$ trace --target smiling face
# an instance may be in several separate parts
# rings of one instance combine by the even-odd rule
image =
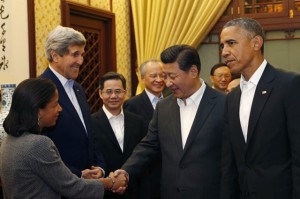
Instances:
[[[165,79],[166,85],[172,92],[176,98],[185,99],[191,96],[199,87],[199,80],[198,71],[196,66],[193,66],[187,71],[180,70],[179,65],[177,62],[173,62],[175,63],[170,63],[164,64],[163,69],[164,74],[165,72]]]
[[[126,91],[122,85],[122,81],[118,79],[109,79],[111,80],[106,80],[103,85],[103,89],[99,91],[100,98],[103,100],[103,103],[106,108],[110,113],[114,115],[118,115],[121,111],[121,108],[123,103],[125,99]]]
[[[261,46],[262,48],[263,41],[261,37],[257,35],[251,38],[247,31],[237,26],[230,26],[223,29],[220,36],[220,45],[222,52],[222,56],[224,57],[226,65],[230,68],[232,74],[242,73],[244,77],[249,79],[261,63],[263,59],[261,51]]]
[[[142,81],[149,92],[151,92],[153,95],[160,96],[164,88],[165,84],[164,79],[164,75],[161,64],[160,64],[157,62],[149,62],[145,67],[145,74],[141,77]]]
[[[51,53],[53,60],[51,64],[52,67],[60,74],[66,78],[75,80],[78,77],[79,73],[79,69],[83,62],[84,46],[78,46],[74,45],[69,47],[69,52],[62,56],[53,51]]]
[[[226,89],[228,85],[231,80],[231,76],[230,69],[226,66],[222,66],[214,70],[214,74],[210,76],[212,84],[213,85],[215,89],[225,92]]]
[[[56,89],[55,94],[51,100],[46,106],[45,108],[40,108],[38,112],[39,122],[39,126],[41,129],[45,127],[50,127],[55,125],[60,112],[62,111],[62,107],[61,107],[58,102],[59,94],[58,96],[58,92]]]

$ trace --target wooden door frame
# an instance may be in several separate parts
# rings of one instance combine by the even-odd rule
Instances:
[[[34,4],[34,0],[27,0],[28,18],[28,31],[29,51],[29,77],[31,78],[35,78],[37,74],[36,73],[36,49],[35,30],[35,19]]]
[[[69,27],[71,26],[70,17],[71,14],[75,14],[86,18],[90,18],[102,21],[106,22],[105,23],[106,29],[105,27],[107,37],[106,41],[103,41],[107,44],[106,47],[106,54],[107,62],[105,63],[105,67],[107,71],[116,71],[116,47],[115,20],[115,16],[113,13],[103,10],[94,8],[80,4],[72,2],[65,0],[61,0],[61,11],[62,9],[61,18],[61,22],[63,26],[67,26]]]
[[[90,17],[96,19],[100,19],[106,22],[107,26],[107,35],[109,36],[106,41],[110,45],[106,45],[110,48],[107,49],[107,61],[106,66],[109,71],[116,71],[116,49],[115,18],[114,14],[110,12],[103,10],[94,8],[80,4],[64,0],[61,0],[61,5],[64,12],[60,13],[62,14],[61,23],[64,26],[70,26],[70,20],[69,13],[71,12],[75,13],[79,13],[83,16]],[[28,18],[28,28],[29,50],[29,75],[31,79],[37,76],[36,65],[36,52],[35,23],[35,19],[34,0],[27,0]]]

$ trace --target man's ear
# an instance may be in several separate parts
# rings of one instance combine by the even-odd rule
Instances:
[[[100,98],[103,99],[102,92],[101,88],[100,90],[99,88],[98,93]]]
[[[190,67],[190,71],[191,73],[193,78],[196,78],[198,75],[198,69],[196,65],[192,65],[191,69]]]
[[[261,49],[263,45],[263,38],[261,36],[257,35],[253,38],[254,49],[257,51]]]
[[[53,61],[56,62],[58,61],[59,55],[53,50],[51,50],[51,53],[50,53]]]

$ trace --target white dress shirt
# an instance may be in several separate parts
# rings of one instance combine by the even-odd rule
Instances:
[[[247,82],[243,76],[242,74],[241,76],[240,85],[242,93],[241,96],[240,103],[240,107],[239,114],[241,126],[245,142],[247,142],[247,137],[249,120],[252,104],[256,88],[268,61],[264,60],[257,70],[255,72]]]
[[[196,115],[197,111],[205,90],[206,89],[206,85],[202,79],[200,79],[200,80],[202,84],[200,88],[192,95],[186,99],[185,98],[185,102],[181,99],[177,98],[177,102],[180,108],[180,115],[181,129],[182,145],[184,149],[189,134]]]
[[[124,141],[124,116],[123,109],[121,109],[121,113],[118,115],[113,115],[107,110],[105,106],[102,106],[103,110],[107,117],[114,132],[116,138],[122,151],[123,151]]]
[[[74,82],[74,80],[68,79],[67,79],[63,76],[57,72],[49,65],[50,70],[54,73],[59,80],[63,86],[71,102],[79,116],[82,123],[85,129],[85,130],[87,134],[86,127],[82,113],[81,109],[79,104],[75,93],[73,88]]]
[[[163,98],[163,96],[161,93],[160,97],[158,97],[154,95],[145,88],[146,93],[149,98],[151,103],[153,107],[154,110],[156,108],[156,104]]]

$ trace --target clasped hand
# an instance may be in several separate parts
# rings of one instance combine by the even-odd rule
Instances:
[[[82,178],[89,179],[98,179],[104,176],[102,175],[104,174],[101,168],[100,167],[92,166],[91,165],[91,169],[86,169],[82,171],[81,170],[82,176],[81,174]]]
[[[112,171],[109,175],[109,177],[105,178],[100,178],[104,175],[103,174],[102,170],[98,167],[96,167],[92,166],[91,169],[86,169],[82,171],[82,178],[89,179],[98,179],[103,182],[105,188],[115,193],[122,194],[124,193],[127,187],[128,181],[129,181],[129,177],[127,172],[123,170],[117,170],[113,173]]]
[[[110,177],[112,182],[113,182],[111,187],[110,190],[115,193],[122,194],[126,191],[127,186],[128,182],[128,179],[125,174],[121,173],[116,174],[112,172],[109,175],[109,179]]]

